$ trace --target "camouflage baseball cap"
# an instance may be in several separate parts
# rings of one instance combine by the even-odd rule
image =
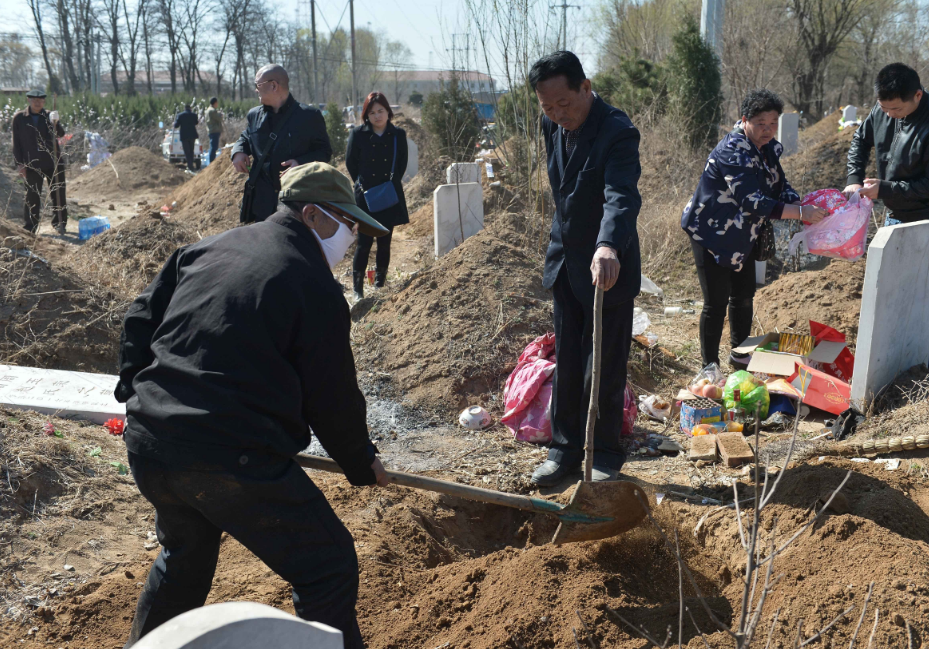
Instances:
[[[385,235],[390,231],[356,205],[351,181],[331,165],[320,162],[313,162],[295,167],[285,173],[281,179],[280,201],[305,202],[333,208],[358,224],[359,232],[375,237]]]

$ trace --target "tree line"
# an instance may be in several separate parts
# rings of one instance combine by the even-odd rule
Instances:
[[[336,26],[324,32],[319,28],[324,19],[317,10],[316,65],[314,70],[313,34],[308,12],[297,21],[284,16],[272,0],[22,0],[28,7],[32,21],[34,52],[24,44],[21,36],[9,35],[0,41],[0,76],[13,86],[22,83],[24,74],[12,79],[12,64],[29,54],[40,59],[49,93],[70,94],[104,91],[127,96],[155,93],[158,77],[167,73],[171,93],[218,95],[235,100],[253,96],[252,80],[257,69],[271,61],[283,64],[291,74],[291,86],[303,99],[317,103],[335,102],[345,106],[351,95],[351,52],[349,31],[341,26],[345,11]],[[384,32],[356,28],[356,85],[359,92],[389,81],[390,71],[410,69],[412,54],[404,43],[390,39]]]

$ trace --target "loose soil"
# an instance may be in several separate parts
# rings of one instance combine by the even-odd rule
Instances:
[[[809,320],[813,320],[830,326],[846,334],[850,345],[854,345],[858,330],[861,298],[866,265],[865,261],[851,262],[832,260],[820,270],[808,270],[798,273],[785,273],[766,286],[758,290],[754,299],[756,317],[765,331],[789,331],[809,334]]]
[[[808,146],[795,155],[785,157],[782,161],[785,175],[789,182],[802,196],[810,192],[825,188],[843,189],[847,183],[847,155],[856,127],[850,127],[841,131],[837,131]],[[873,154],[866,171],[869,177],[877,177]]]
[[[106,161],[79,175],[68,183],[68,190],[78,196],[100,199],[120,198],[146,190],[154,190],[163,195],[171,188],[184,182],[187,175],[161,157],[141,147],[131,147],[118,151]]]
[[[171,215],[175,222],[197,233],[202,238],[236,227],[239,223],[240,207],[246,176],[235,171],[229,155],[224,155],[217,158],[208,166],[189,181],[174,191],[166,201],[169,206],[176,201],[177,207],[172,209]]]

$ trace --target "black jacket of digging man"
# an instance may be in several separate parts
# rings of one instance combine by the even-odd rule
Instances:
[[[276,211],[281,174],[285,169],[281,164],[294,158],[300,166],[310,162],[329,162],[333,153],[321,110],[297,102],[291,94],[276,114],[268,105],[260,105],[250,110],[247,115],[247,124],[231,152],[230,159],[240,152],[252,157],[251,165],[255,163],[272,141],[271,135],[277,128],[281,119],[287,119],[287,123],[274,148],[265,161],[257,177],[255,194],[250,217],[243,222],[262,221]]]
[[[210,237],[174,252],[156,278],[127,310],[121,344],[117,399],[127,404],[126,440],[130,467],[141,492],[156,508],[155,528],[162,548],[141,594],[127,647],[165,621],[204,604],[211,586],[224,530],[292,585],[295,610],[301,618],[324,623],[343,631],[346,648],[363,648],[355,617],[359,568],[352,538],[317,487],[292,458],[312,441],[310,428],[353,485],[371,485],[377,480],[371,467],[376,451],[367,434],[365,399],[358,387],[349,337],[351,323],[347,303],[311,230],[291,214],[279,211],[265,221]],[[350,197],[347,178],[344,193]]]
[[[599,407],[601,412],[595,426],[594,465],[618,470],[626,458],[619,441],[622,427],[627,363],[631,340],[633,302],[641,287],[641,264],[636,222],[642,200],[636,186],[641,172],[638,150],[640,135],[625,113],[605,103],[596,95],[571,156],[567,156],[564,130],[546,117],[543,121],[549,176],[556,208],[545,263],[543,285],[553,291],[556,344],[556,367],[553,381],[552,416],[553,439],[548,459],[571,466],[582,462],[588,404],[590,399],[594,292],[590,267],[596,248],[606,245],[616,250],[621,265],[617,283],[604,294],[602,317],[603,335]]]

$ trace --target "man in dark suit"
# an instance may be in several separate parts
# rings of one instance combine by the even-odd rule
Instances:
[[[311,162],[329,162],[333,153],[322,113],[317,109],[296,101],[289,91],[289,75],[281,65],[271,64],[259,69],[255,77],[255,88],[260,102],[259,106],[248,111],[246,126],[232,150],[232,164],[239,173],[250,173],[249,157],[254,165],[269,146],[274,146],[254,178],[254,189],[251,208],[242,212],[240,219],[246,223],[262,221],[276,211],[281,184],[280,177],[288,169]],[[283,129],[278,138],[271,138],[279,127]],[[246,195],[250,191],[246,184]]]
[[[184,111],[178,114],[174,123],[174,128],[179,129],[179,136],[182,144],[187,166],[187,171],[193,173],[194,171],[194,146],[198,136],[197,127],[199,120],[198,116],[192,111],[190,104],[187,104]]]
[[[636,186],[641,172],[638,153],[639,133],[625,113],[606,104],[592,89],[578,58],[572,52],[560,51],[538,60],[528,76],[545,116],[543,120],[549,175],[555,208],[542,284],[553,291],[556,344],[556,367],[553,381],[552,414],[553,439],[547,461],[533,473],[532,482],[540,487],[554,485],[579,467],[583,460],[587,409],[591,390],[593,308],[595,285],[605,290],[602,314],[603,338],[599,409],[595,429],[593,481],[616,480],[626,457],[619,440],[623,421],[626,369],[631,340],[634,299],[641,287],[640,255],[636,219],[642,202]]]

